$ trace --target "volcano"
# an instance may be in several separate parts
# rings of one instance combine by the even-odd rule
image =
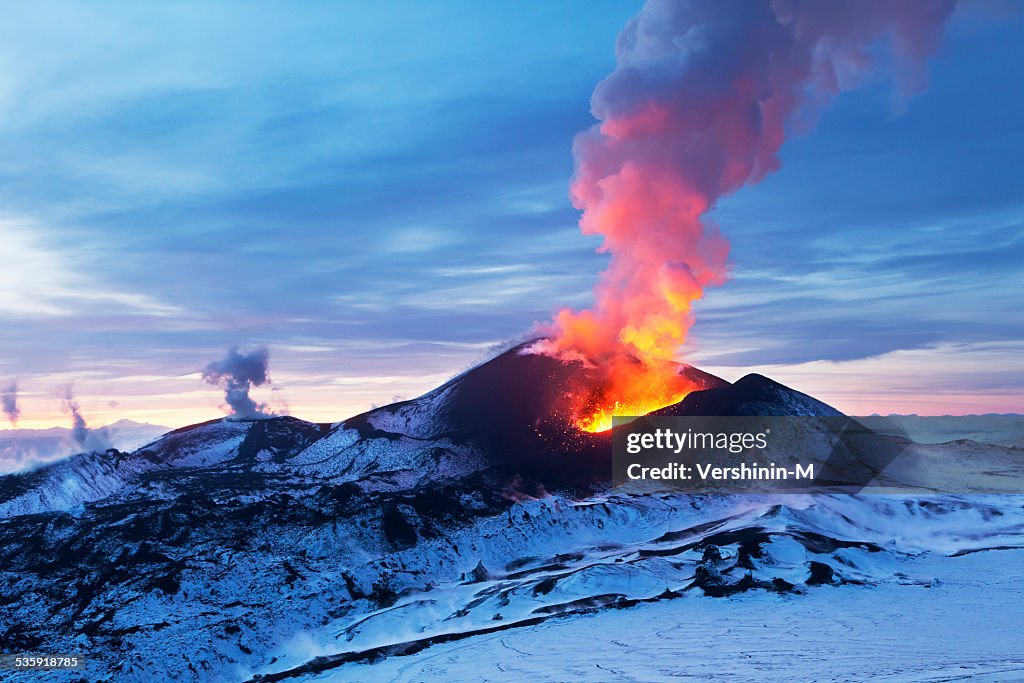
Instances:
[[[1023,545],[1021,509],[994,501],[859,499],[818,495],[811,503],[793,495],[786,502],[753,496],[695,496],[671,489],[644,496],[610,488],[610,433],[584,433],[572,425],[573,402],[592,388],[593,377],[584,365],[529,353],[525,344],[505,352],[416,399],[385,406],[334,424],[315,424],[288,417],[248,420],[221,419],[178,429],[135,451],[81,454],[35,471],[0,478],[0,640],[7,651],[89,652],[89,672],[70,672],[66,680],[305,680],[336,669],[341,679],[373,680],[373,672],[347,674],[348,668],[420,652],[446,643],[667,601],[683,596],[801,595],[823,586],[879,585],[892,580],[895,564],[907,578],[916,574],[904,564],[932,546],[950,554]],[[756,374],[731,383],[681,364],[677,370],[701,388],[660,413],[684,415],[840,415],[832,407]],[[920,533],[902,532],[896,547],[887,531],[895,521]],[[990,521],[983,533],[959,533],[979,516]]]
[[[517,346],[478,366],[419,398],[383,407],[349,420],[346,424],[360,423],[392,426],[397,430],[419,438],[436,438],[443,435],[453,435],[460,439],[485,442],[497,453],[508,454],[510,446],[523,446],[522,438],[529,433],[550,437],[578,431],[572,425],[575,402],[592,390],[596,382],[594,370],[577,361],[567,362],[531,352],[534,341]],[[702,389],[715,389],[729,385],[723,379],[679,362],[677,373]]]
[[[170,495],[187,484],[225,482],[233,486],[269,478],[297,483],[310,481],[355,482],[367,489],[393,490],[474,476],[485,477],[494,489],[513,486],[525,496],[547,491],[568,491],[583,495],[605,488],[610,480],[610,433],[580,431],[573,423],[575,406],[594,386],[594,371],[579,362],[566,362],[528,351],[533,341],[517,346],[465,372],[418,398],[387,405],[333,424],[313,424],[289,417],[215,420],[175,430],[136,451],[80,454],[36,471],[0,478],[0,513],[7,516],[66,509],[118,495]],[[739,416],[758,415],[839,416],[839,410],[759,375],[747,375],[734,384],[681,362],[677,372],[700,390],[654,414]]]

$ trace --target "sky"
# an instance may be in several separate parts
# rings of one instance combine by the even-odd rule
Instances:
[[[332,421],[430,389],[529,332],[561,306],[585,307],[607,256],[594,252],[599,240],[581,235],[568,196],[573,135],[592,125],[588,101],[596,83],[614,68],[614,38],[641,4],[617,1],[535,3],[408,2],[334,3],[12,4],[0,29],[0,385],[17,381],[22,428],[70,424],[60,400],[70,385],[90,425],[128,418],[176,427],[222,415],[223,393],[203,382],[200,371],[232,346],[269,348],[272,383],[252,392],[278,410],[309,420]],[[730,380],[758,371],[854,414],[1024,412],[1024,20],[1021,13],[982,14],[958,10],[929,66],[929,88],[907,101],[898,100],[885,77],[838,98],[812,128],[787,141],[778,173],[721,201],[711,215],[732,245],[729,282],[707,291],[681,359]]]

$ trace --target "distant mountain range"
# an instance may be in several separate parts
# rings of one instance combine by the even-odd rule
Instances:
[[[943,416],[893,415],[883,416],[875,415],[856,418],[864,425],[881,434],[903,436],[918,443],[927,444],[941,443],[959,440],[970,440],[978,442],[1011,446],[1021,444],[1024,437],[1024,415],[1014,414],[985,414],[981,415]]]
[[[28,469],[61,459],[99,445],[124,451],[133,450],[158,438],[169,431],[169,427],[123,419],[108,425],[90,430],[94,437],[86,442],[85,447],[78,444],[72,437],[71,428],[55,427],[44,429],[18,429],[0,430],[0,474]]]

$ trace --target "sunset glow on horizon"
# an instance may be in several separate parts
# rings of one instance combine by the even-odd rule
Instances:
[[[268,348],[271,384],[252,387],[253,398],[276,412],[328,423],[434,388],[515,340],[583,320],[580,311],[606,312],[602,354],[625,338],[627,352],[683,361],[729,380],[758,371],[849,413],[951,414],[1024,411],[1024,322],[1019,301],[1024,282],[1024,168],[1012,150],[1024,143],[1024,97],[1013,66],[1024,62],[1024,17],[983,17],[966,4],[949,18],[942,40],[928,55],[925,81],[908,90],[884,75],[865,79],[857,90],[837,92],[815,121],[776,146],[777,129],[750,170],[736,149],[712,189],[682,171],[658,187],[634,178],[649,194],[605,195],[622,141],[667,126],[665,115],[634,116],[590,95],[616,67],[615,39],[642,3],[601,0],[585,5],[487,6],[413,3],[383,19],[379,8],[324,4],[300,13],[283,6],[156,7],[140,12],[81,3],[59,17],[17,5],[0,31],[0,146],[0,389],[17,386],[18,428],[69,426],[62,396],[69,387],[91,427],[127,419],[177,427],[223,416],[224,391],[203,381],[201,371],[231,348]],[[631,225],[687,212],[689,230],[708,238],[646,258],[676,232],[641,239]],[[573,138],[594,125],[582,167],[574,182]],[[636,289],[626,298],[594,296],[601,272],[608,292]],[[630,259],[597,251],[604,239]],[[776,151],[782,168],[764,173]]]

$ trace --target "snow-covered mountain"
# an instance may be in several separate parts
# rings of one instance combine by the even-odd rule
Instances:
[[[313,424],[286,417],[246,421],[218,420],[174,431],[136,451],[81,455],[33,472],[0,478],[0,639],[6,652],[88,653],[87,680],[377,680],[396,661],[420,662],[424,654],[497,636],[546,629],[551,634],[582,623],[607,636],[625,610],[665,609],[682,623],[709,601],[804,600],[821,591],[840,591],[851,599],[872,587],[915,589],[937,586],[930,558],[961,567],[979,553],[1020,559],[1024,538],[1024,507],[1012,496],[886,495],[832,496],[700,496],[667,489],[635,494],[609,487],[609,435],[581,433],[568,426],[568,394],[587,381],[585,368],[513,349],[419,398],[374,410],[336,424]],[[666,412],[699,415],[837,415],[833,408],[763,377],[751,375],[732,384],[683,366],[706,386]],[[580,661],[550,661],[541,680],[565,680]],[[477,680],[454,660],[434,673],[438,680]],[[935,446],[917,457],[955,457],[956,445]],[[77,680],[84,672],[53,673],[53,680]],[[992,454],[986,450],[969,453],[976,465]],[[1002,476],[1017,477],[1010,460]]]

